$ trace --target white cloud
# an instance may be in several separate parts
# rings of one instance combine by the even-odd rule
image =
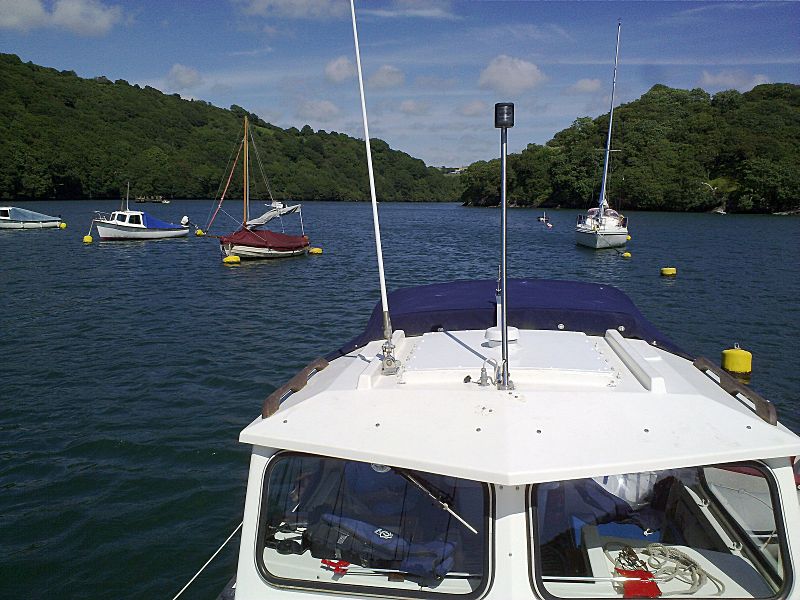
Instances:
[[[350,59],[345,56],[341,56],[327,63],[325,70],[325,75],[327,80],[334,83],[340,83],[355,76],[356,73],[354,64]]]
[[[369,79],[370,84],[378,88],[387,88],[396,87],[402,85],[405,80],[405,76],[403,72],[395,67],[388,65],[384,65]]]
[[[469,117],[477,116],[482,114],[491,115],[488,104],[480,100],[475,100],[464,105],[459,108],[458,111],[461,115]]]
[[[399,108],[402,113],[409,115],[422,115],[427,114],[430,106],[426,103],[408,99],[401,102]]]
[[[231,51],[227,53],[228,56],[235,57],[243,56],[246,57],[253,57],[260,56],[274,52],[272,47],[267,46],[265,47],[251,50]]]
[[[123,14],[121,7],[108,5],[99,0],[56,0],[50,13],[40,0],[0,0],[0,28],[12,29],[24,31],[41,27],[49,27],[69,30],[80,35],[94,36],[105,35],[118,23],[122,20]]]
[[[503,94],[515,95],[534,87],[546,79],[544,75],[536,65],[524,60],[503,55],[499,55],[493,59],[489,65],[482,71],[479,80],[479,86],[483,89],[489,89]]]
[[[451,2],[444,0],[395,0],[394,6],[389,8],[375,9],[365,8],[358,12],[361,14],[386,18],[417,18],[440,19],[447,19],[451,20],[459,18],[452,11]]]
[[[349,11],[348,3],[338,0],[234,0],[239,5],[245,14],[254,15],[303,19],[307,18],[316,19],[345,16]]]
[[[183,90],[195,87],[202,83],[203,79],[196,69],[175,63],[166,77],[167,85],[174,90]]]
[[[573,94],[591,94],[599,92],[601,90],[602,86],[600,79],[593,79],[583,78],[567,88],[567,92]]]
[[[708,71],[704,70],[700,82],[700,86],[721,89],[736,89],[742,91],[747,91],[760,84],[769,83],[769,79],[766,75],[760,74],[751,75],[741,70],[722,70],[715,74]]]
[[[341,110],[334,104],[327,100],[307,100],[302,102],[298,105],[295,113],[297,117],[301,119],[312,120],[322,122],[328,122],[339,116]]]
[[[0,0],[0,27],[7,29],[12,29],[24,31],[34,28],[46,25],[49,17],[39,0]]]

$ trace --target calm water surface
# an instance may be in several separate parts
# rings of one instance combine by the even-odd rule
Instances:
[[[237,442],[238,432],[258,414],[264,397],[309,361],[346,341],[360,330],[379,297],[369,204],[306,203],[302,214],[313,244],[324,248],[324,255],[223,267],[216,240],[191,237],[183,240],[81,244],[94,210],[114,210],[116,202],[26,203],[25,207],[66,218],[68,230],[0,232],[0,352],[0,598],[172,598],[241,520],[249,449]],[[538,211],[509,211],[509,269],[512,276],[586,280],[613,284],[629,294],[646,316],[690,353],[718,360],[720,351],[736,342],[754,353],[754,387],[776,403],[783,423],[800,431],[798,358],[800,277],[800,218],[649,213],[630,213],[632,259],[626,260],[614,251],[595,252],[574,246],[572,233],[575,211],[548,211],[555,228],[548,230],[536,221]],[[388,288],[468,278],[494,278],[499,260],[499,211],[438,204],[382,204],[380,208]],[[182,597],[213,599],[235,570],[237,538]],[[207,201],[174,201],[169,205],[139,205],[161,219],[177,221],[184,214],[203,225],[211,208]],[[666,280],[658,275],[662,266],[677,266],[678,278]]]

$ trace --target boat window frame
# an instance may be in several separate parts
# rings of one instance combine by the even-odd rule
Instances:
[[[490,590],[494,582],[496,502],[494,485],[485,481],[469,480],[480,484],[484,493],[484,503],[486,507],[484,544],[486,549],[483,559],[484,576],[480,585],[474,591],[464,594],[437,592],[429,588],[410,590],[389,587],[341,584],[299,579],[289,579],[276,576],[269,572],[263,554],[265,543],[266,527],[262,526],[269,494],[265,494],[267,481],[279,460],[288,457],[305,457],[336,460],[347,462],[364,462],[324,455],[320,455],[297,451],[283,450],[275,453],[268,460],[263,470],[259,487],[258,510],[256,522],[256,534],[254,542],[254,562],[261,579],[269,586],[280,589],[384,598],[415,598],[429,600],[433,598],[443,598],[465,600],[476,600],[486,595]]]
[[[786,543],[787,535],[784,525],[783,506],[774,473],[767,465],[760,461],[742,461],[734,463],[726,463],[719,465],[706,465],[702,467],[699,483],[715,508],[726,517],[726,525],[730,526],[748,547],[748,552],[753,555],[763,569],[774,572],[773,566],[765,561],[763,554],[755,545],[750,537],[738,521],[727,511],[718,497],[710,488],[706,478],[705,468],[723,468],[727,466],[737,466],[753,468],[763,474],[768,487],[772,504],[772,513],[775,519],[775,526],[780,554],[780,560],[784,570],[783,581],[777,595],[765,600],[784,599],[793,581],[791,555],[787,551]],[[780,573],[772,573],[779,578]],[[774,504],[777,498],[778,504]]]
[[[701,470],[700,484],[717,509],[725,515],[729,525],[733,526],[742,539],[749,539],[738,523],[719,502],[715,494],[708,489],[705,479],[705,468],[722,468],[726,466],[737,466],[754,468],[764,474],[769,488],[779,545],[784,574],[782,585],[774,595],[756,600],[788,600],[788,594],[791,590],[794,582],[794,566],[791,553],[787,552],[786,541],[788,537],[785,526],[782,496],[773,469],[760,460],[747,460],[722,463],[689,466]],[[535,500],[535,492],[538,486],[550,483],[558,483],[567,480],[545,481],[527,485],[525,491],[526,518],[529,583],[534,594],[547,600],[572,600],[583,596],[568,597],[556,596],[546,589],[545,583],[541,578],[541,552],[537,551],[538,543],[535,539],[538,517],[537,506]],[[704,600],[714,596],[697,596],[698,600]]]
[[[133,214],[128,216],[128,223],[134,225],[142,225],[142,222],[141,215],[137,215]]]
[[[0,209],[0,217],[3,218],[10,218],[10,210],[6,209]]]

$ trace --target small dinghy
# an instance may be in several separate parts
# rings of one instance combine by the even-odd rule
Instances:
[[[10,206],[0,206],[0,229],[36,229],[59,228],[63,222],[60,216],[52,216],[26,209]]]

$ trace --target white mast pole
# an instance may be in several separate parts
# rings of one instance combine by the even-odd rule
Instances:
[[[621,20],[618,24],[615,58],[613,77],[609,123],[604,161],[604,167],[601,186],[598,217],[599,219],[603,219],[603,206],[605,202],[606,193],[607,177],[609,163],[611,142],[613,117],[614,100],[618,60],[620,38]]]
[[[354,0],[350,0],[353,33],[357,68],[367,161],[373,217],[373,221],[380,285],[385,343],[383,347],[384,358],[382,371],[386,374],[395,374],[399,366],[393,356],[392,332],[385,279],[376,194],[366,107],[362,70],[354,4]]]

